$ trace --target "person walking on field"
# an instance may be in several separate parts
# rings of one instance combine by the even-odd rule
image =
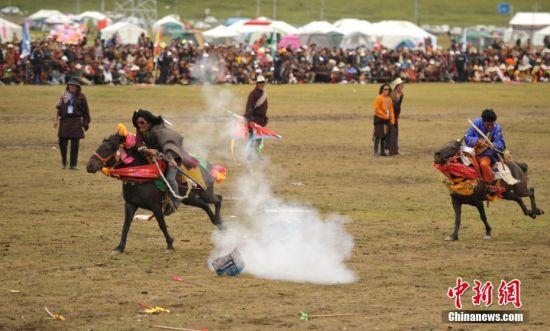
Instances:
[[[400,117],[403,98],[404,81],[400,78],[396,78],[391,84],[392,91],[390,95],[392,99],[394,111],[395,123],[391,128],[389,136],[389,154],[390,156],[399,154],[398,147],[398,133],[399,129],[398,125]]]
[[[391,87],[389,84],[383,84],[380,88],[379,93],[374,102],[374,156],[388,156],[384,150],[394,148],[388,145],[388,140],[390,129],[395,123],[395,118],[392,98],[390,97]]]
[[[70,170],[78,170],[77,166],[79,145],[79,140],[85,137],[84,132],[88,130],[91,119],[90,117],[88,104],[85,95],[82,93],[79,81],[73,77],[68,81],[66,90],[61,96],[56,107],[57,108],[54,119],[54,128],[58,129],[59,147],[60,147],[62,168],[67,169],[67,151],[69,139],[71,143],[70,158]]]
[[[245,118],[247,122],[253,122],[263,127],[267,126],[268,120],[267,114],[268,106],[267,95],[265,89],[266,80],[263,75],[258,75],[256,81],[256,87],[249,93],[247,101],[245,113],[243,117]],[[249,142],[251,144],[250,148],[254,150],[253,154],[249,155],[249,158],[254,157],[261,160],[260,151],[260,140],[255,139]],[[253,139],[253,130],[247,125],[249,129],[249,139]]]

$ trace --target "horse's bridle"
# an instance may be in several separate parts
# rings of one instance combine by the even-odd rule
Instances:
[[[96,150],[93,155],[99,159],[101,161],[102,165],[103,166],[107,166],[107,162],[112,158],[114,157],[115,159],[115,163],[112,167],[116,166],[119,161],[119,158],[117,157],[118,149],[117,147],[114,152],[105,157],[102,157]]]
[[[102,163],[103,166],[106,166],[107,162],[112,158],[115,156],[116,152],[111,153],[110,155],[106,157],[102,157],[98,152],[95,152],[93,155],[99,159]]]

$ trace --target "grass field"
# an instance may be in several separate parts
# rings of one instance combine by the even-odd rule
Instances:
[[[497,4],[504,1],[498,0],[464,0],[460,1],[446,0],[418,0],[418,24],[448,24],[452,26],[467,26],[481,24],[488,25],[507,26],[510,19],[510,15],[501,15],[497,13]],[[376,1],[354,0],[349,0],[344,3],[337,0],[324,0],[324,18],[332,22],[338,19],[351,17],[365,19],[372,21],[394,19],[414,21],[414,0],[399,0],[387,1],[382,4]],[[215,0],[194,0],[190,1],[176,0],[157,0],[159,17],[167,14],[178,13],[183,19],[203,19],[205,9],[209,8],[214,16],[222,19],[233,16],[256,17],[256,0],[219,1]],[[321,16],[321,4],[323,0],[276,0],[277,6],[276,17],[292,24],[300,25],[315,20],[319,20]],[[40,1],[28,0],[0,0],[0,8],[10,5],[14,5],[31,14],[40,9],[57,9],[63,12],[76,12],[77,1],[44,0]],[[514,12],[527,11],[535,11],[544,12],[550,11],[550,2],[537,0],[509,0]],[[260,0],[260,16],[273,17],[273,0]],[[89,1],[80,1],[80,11],[93,10],[101,10],[101,0]],[[114,9],[115,0],[105,0],[105,10],[110,11]]]
[[[200,87],[83,87],[91,108],[92,125],[81,145],[80,171],[61,170],[55,132],[51,125],[52,112],[63,87],[0,87],[0,262],[0,329],[145,330],[154,325],[240,330],[329,330],[448,329],[441,321],[441,311],[453,309],[453,302],[445,295],[458,276],[472,283],[475,278],[497,284],[502,279],[522,279],[522,309],[529,312],[529,322],[518,325],[452,325],[452,328],[548,330],[550,323],[548,312],[550,257],[549,216],[545,215],[535,220],[525,217],[513,202],[498,201],[486,211],[493,230],[493,241],[483,241],[483,227],[474,208],[465,207],[459,242],[444,242],[453,227],[453,214],[446,188],[438,180],[439,174],[432,166],[432,154],[440,145],[463,134],[467,127],[466,118],[476,117],[485,106],[495,108],[514,158],[529,163],[531,185],[536,188],[539,207],[549,210],[550,85],[546,84],[503,85],[459,84],[407,84],[400,130],[401,157],[373,159],[372,152],[372,102],[379,86],[310,85],[306,86],[268,86],[271,127],[286,138],[280,142],[269,142],[265,152],[272,159],[269,175],[273,180],[275,193],[286,200],[311,204],[325,214],[335,212],[352,218],[346,229],[355,239],[354,253],[348,263],[360,279],[354,284],[325,286],[258,279],[245,274],[232,278],[220,278],[207,268],[206,260],[212,247],[212,226],[203,211],[184,207],[166,220],[175,239],[175,254],[164,255],[165,241],[155,222],[133,224],[125,254],[113,259],[108,255],[118,242],[124,214],[120,181],[84,172],[84,164],[103,137],[113,132],[118,121],[129,124],[131,112],[139,106],[167,115],[185,135],[189,150],[198,133],[195,126],[207,105]],[[225,218],[234,214],[238,191],[234,184],[242,167],[214,152],[209,161],[226,165],[230,178],[218,189],[226,199],[222,211]],[[235,96],[227,107],[239,113],[250,86],[213,87],[206,101],[223,93]],[[153,316],[140,315],[139,301],[170,308],[171,313]],[[313,314],[350,313],[354,316],[299,321],[300,310]],[[44,306],[67,317],[65,323],[47,319]],[[170,280],[175,273],[208,286],[195,286]],[[219,118],[211,118],[212,131],[223,124],[221,110]],[[462,299],[466,308],[473,308],[468,295]]]

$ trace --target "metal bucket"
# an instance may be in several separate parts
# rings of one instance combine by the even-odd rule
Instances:
[[[219,276],[227,275],[230,276],[235,276],[242,272],[244,268],[244,263],[240,254],[236,247],[230,254],[214,259],[211,263],[213,268]]]

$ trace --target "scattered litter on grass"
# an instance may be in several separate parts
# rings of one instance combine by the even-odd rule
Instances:
[[[58,313],[53,313],[49,311],[47,307],[44,307],[45,310],[52,319],[56,320],[65,321],[66,319],[65,317]]]
[[[170,310],[167,309],[162,307],[157,306],[155,307],[150,306],[141,302],[137,303],[144,309],[143,312],[143,313],[150,314],[157,314],[167,312],[165,313],[170,313]]]
[[[157,325],[153,325],[154,328],[157,328],[171,330],[188,331],[209,331],[205,328],[200,329],[194,329],[178,327],[174,327]]]
[[[304,320],[307,321],[312,319],[313,318],[335,317],[352,316],[354,315],[352,314],[328,314],[312,315],[304,311],[301,311],[300,314],[300,320]]]
[[[182,282],[194,285],[203,286],[207,286],[207,285],[195,282],[189,281],[184,279],[183,276],[179,275],[173,275],[172,278],[173,282],[174,281]]]

